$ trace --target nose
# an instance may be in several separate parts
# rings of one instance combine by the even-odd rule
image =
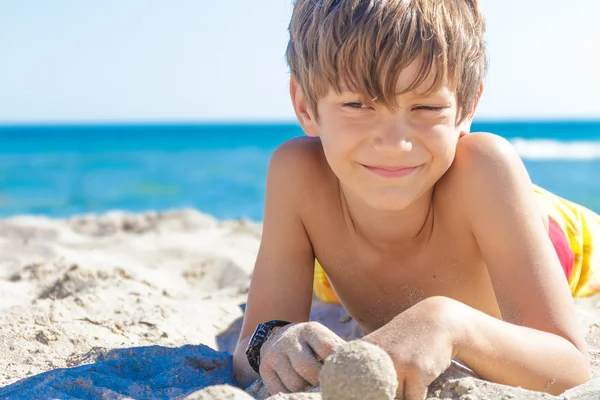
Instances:
[[[384,125],[374,134],[372,142],[375,149],[385,151],[396,151],[407,152],[411,151],[413,146],[412,139],[406,126],[401,121],[396,120]]]

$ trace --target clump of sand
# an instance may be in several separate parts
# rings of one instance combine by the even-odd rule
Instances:
[[[231,371],[233,351],[241,325],[248,287],[261,235],[261,225],[250,221],[219,221],[194,209],[132,214],[120,212],[55,219],[36,216],[22,216],[0,220],[0,376],[0,398],[58,398],[181,399],[207,389],[216,400],[230,395],[218,385],[235,386]],[[429,397],[469,400],[496,398],[544,399],[552,396],[484,382],[457,365],[453,366],[430,386]],[[590,347],[594,378],[600,377],[600,297],[576,300],[578,313]],[[319,321],[348,341],[361,338],[362,332],[341,306],[322,303],[314,299],[310,320]],[[562,399],[598,399],[600,383],[597,379],[563,394]],[[271,395],[275,399],[316,399],[322,397],[320,392]],[[251,388],[241,388],[254,399],[270,397],[258,380]]]
[[[253,397],[252,397],[242,390],[230,385],[217,385],[213,386],[210,386],[185,397],[184,400],[212,400],[216,399],[225,400],[253,400]]]
[[[396,394],[398,383],[393,363],[389,355],[379,347],[361,340],[353,340],[337,347],[335,353],[326,359],[320,373],[319,380],[323,400],[335,400],[339,399],[354,400],[362,400],[368,398],[374,400],[392,400]]]

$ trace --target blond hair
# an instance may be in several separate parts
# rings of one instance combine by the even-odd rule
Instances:
[[[299,83],[318,122],[317,101],[332,89],[339,94],[344,88],[360,94],[368,99],[373,99],[391,110],[398,109],[396,87],[399,73],[414,61],[418,61],[420,66],[415,80],[402,93],[414,90],[430,79],[432,83],[426,93],[437,90],[444,83],[451,84],[456,92],[459,113],[458,122],[462,121],[470,112],[477,97],[480,81],[484,78],[487,67],[484,39],[485,23],[479,8],[478,0],[296,0],[289,26],[290,37],[286,52],[286,58],[292,75]]]

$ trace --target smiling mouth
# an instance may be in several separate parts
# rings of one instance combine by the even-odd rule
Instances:
[[[411,174],[420,167],[419,166],[411,167],[402,167],[380,166],[372,166],[361,164],[367,170],[376,175],[387,178],[400,178],[405,177]]]

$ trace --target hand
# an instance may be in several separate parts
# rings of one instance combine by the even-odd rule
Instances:
[[[270,394],[282,392],[289,393],[304,391],[313,386],[317,386],[322,361],[332,354],[336,346],[345,341],[323,325],[317,322],[307,322],[284,326],[271,335],[263,345],[260,352],[260,374],[265,385]]]
[[[398,378],[397,398],[409,400],[424,400],[427,395],[428,386],[449,367],[457,352],[456,335],[453,324],[450,317],[456,309],[454,300],[442,297],[433,297],[424,300],[400,314],[386,325],[364,337],[362,340],[378,345],[390,355],[395,367]]]

